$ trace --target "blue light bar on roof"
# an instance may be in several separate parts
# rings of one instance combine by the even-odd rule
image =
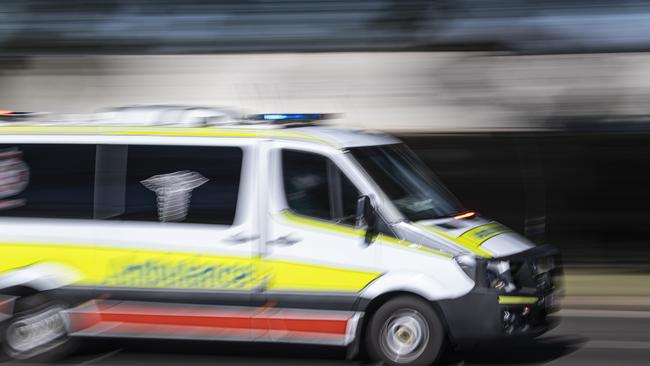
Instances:
[[[293,113],[289,114],[281,113],[276,113],[272,114],[256,114],[257,119],[262,119],[268,121],[298,120],[304,121],[305,120],[314,120],[321,119],[323,115],[319,113],[312,113],[308,114],[302,113]]]
[[[313,114],[298,113],[290,114],[283,114],[275,113],[273,114],[254,114],[247,117],[251,120],[261,121],[278,122],[311,122],[320,120],[329,119],[335,116],[331,114],[321,114],[323,113]]]
[[[320,114],[262,114],[263,118],[266,120],[314,120],[321,119],[322,115]]]

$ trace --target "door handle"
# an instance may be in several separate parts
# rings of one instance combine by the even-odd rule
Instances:
[[[302,241],[302,238],[294,234],[288,234],[276,238],[267,242],[268,246],[269,245],[290,246]]]
[[[238,244],[242,244],[259,239],[259,235],[247,235],[244,233],[238,233],[223,240],[227,243],[235,245]]]

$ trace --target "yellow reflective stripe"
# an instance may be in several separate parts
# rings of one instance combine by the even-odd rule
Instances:
[[[465,240],[472,243],[478,247],[484,242],[493,237],[507,232],[511,232],[512,230],[505,226],[499,223],[490,223],[472,229],[462,234],[459,238],[461,240]]]
[[[169,128],[167,129],[143,129],[131,130],[107,131],[103,131],[99,134],[131,135],[144,135],[149,136],[154,135],[163,136],[208,137],[265,137],[253,131],[239,130],[231,130],[211,129],[207,128],[203,129],[187,129]]]
[[[114,126],[6,126],[0,126],[0,134],[69,135],[118,135],[167,136],[192,137],[234,137],[241,138],[252,137],[273,138],[306,141],[320,143],[332,146],[337,146],[334,142],[315,137],[304,133],[268,129],[268,130],[256,129],[200,127],[189,128],[169,127],[155,127],[149,128],[145,127],[129,128]]]
[[[348,226],[333,223],[322,220],[310,218],[294,214],[288,210],[284,210],[281,216],[291,222],[299,224],[303,226],[319,229],[337,232],[342,234],[351,235],[357,237],[361,237],[365,236],[365,231],[360,231]],[[377,239],[382,244],[387,244],[401,246],[409,249],[437,255],[449,258],[453,258],[453,256],[447,253],[421,245],[416,244],[380,234]]]
[[[78,285],[96,285],[116,287],[153,288],[222,289],[250,289],[259,286],[263,279],[259,258],[209,255],[200,253],[184,252],[156,251],[104,246],[25,243],[0,243],[0,273],[6,272],[41,262],[49,262],[64,265],[74,271],[80,278]]]
[[[107,131],[117,131],[124,130],[124,128],[114,127],[82,126],[67,127],[59,126],[54,126],[50,127],[40,126],[10,125],[0,126],[0,134],[75,134],[101,134]]]
[[[310,135],[302,133],[296,132],[292,132],[281,130],[271,130],[263,133],[267,133],[269,138],[270,137],[281,139],[287,139],[307,141],[311,142],[320,143],[334,147],[343,147],[338,145],[333,141],[327,140]]]
[[[468,249],[474,253],[486,258],[492,258],[493,256],[492,254],[480,248],[480,242],[477,246],[475,241],[469,240],[465,238],[460,237],[458,238],[453,238],[451,239],[465,248]]]
[[[333,231],[338,233],[360,237],[365,235],[365,231],[355,230],[354,228],[347,226],[333,223],[323,220],[313,218],[309,218],[299,215],[297,215],[288,210],[284,210],[280,216],[281,217],[292,223],[311,228]]]
[[[508,296],[499,296],[498,299],[499,304],[534,304],[538,301],[537,297],[530,297]]]
[[[381,273],[368,271],[346,269],[326,266],[284,261],[265,261],[264,264],[270,274],[266,287],[270,291],[325,291],[348,292],[356,292],[360,291],[375,279],[381,276]]]
[[[442,230],[437,229],[431,226],[424,225],[420,224],[416,224],[421,228],[428,231],[441,236],[469,250],[473,253],[485,258],[491,258],[494,256],[492,254],[480,248],[475,242],[466,238],[459,237],[455,237]]]
[[[270,290],[357,292],[382,274],[377,272],[343,269],[329,266],[269,260],[253,257],[218,256],[195,253],[141,250],[106,246],[22,243],[0,243],[0,250],[3,254],[0,260],[0,274],[41,262],[57,263],[65,266],[76,273],[79,278],[78,285],[132,288],[222,289],[234,289],[249,290],[264,285]]]

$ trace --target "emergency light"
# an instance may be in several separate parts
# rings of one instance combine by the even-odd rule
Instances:
[[[249,115],[247,119],[254,121],[265,121],[275,123],[281,123],[304,122],[313,122],[321,120],[330,119],[336,116],[332,114],[327,114],[317,113],[315,114],[297,113],[286,114],[282,113],[274,113],[272,114],[257,114]]]

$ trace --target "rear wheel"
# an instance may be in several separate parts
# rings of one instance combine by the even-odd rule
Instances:
[[[68,338],[62,311],[66,309],[66,305],[49,299],[41,293],[19,298],[14,303],[14,315],[0,325],[0,334],[2,346],[2,351],[4,358],[23,360],[50,360],[58,358],[68,353],[72,345]]]
[[[368,323],[365,335],[368,354],[373,360],[382,361],[386,364],[391,365],[410,366],[429,365],[435,362],[444,347],[444,329],[442,323],[431,305],[422,299],[411,296],[400,296],[385,303],[377,310]]]

